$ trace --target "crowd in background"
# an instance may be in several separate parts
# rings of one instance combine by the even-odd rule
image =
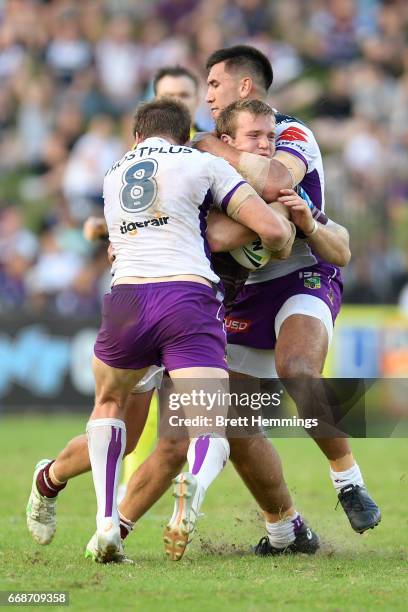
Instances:
[[[352,261],[345,271],[345,301],[356,303],[387,303],[408,302],[408,248],[408,9],[407,0],[153,0],[91,0],[76,2],[69,0],[0,0],[0,313],[24,308],[32,312],[57,312],[64,315],[93,314],[99,310],[100,297],[110,282],[105,246],[87,244],[82,235],[82,223],[89,214],[102,214],[101,189],[105,170],[131,146],[131,116],[138,102],[152,97],[152,77],[160,67],[179,64],[192,70],[202,82],[202,101],[195,122],[204,129],[212,129],[212,121],[205,103],[205,60],[216,48],[241,43],[257,46],[271,59],[275,76],[269,99],[274,108],[305,120],[314,131],[323,152],[326,178],[326,205],[329,216],[348,227],[351,235]]]

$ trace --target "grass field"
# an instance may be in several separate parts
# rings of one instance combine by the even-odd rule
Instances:
[[[25,509],[34,465],[39,458],[53,457],[69,438],[84,429],[85,417],[3,418],[0,422],[0,443],[3,465],[0,487],[0,590],[70,591],[70,609],[79,610],[196,611],[229,610],[308,610],[339,611],[406,610],[408,577],[408,482],[407,441],[403,439],[385,440],[354,440],[353,447],[370,489],[383,511],[383,520],[379,527],[363,536],[353,533],[340,507],[334,512],[336,500],[324,459],[311,440],[303,439],[279,440],[277,444],[285,465],[286,476],[298,507],[322,538],[322,550],[314,558],[304,556],[260,559],[253,556],[249,547],[263,535],[263,523],[250,496],[229,465],[209,491],[203,509],[206,515],[201,519],[194,542],[180,563],[170,563],[164,556],[161,539],[162,529],[171,512],[172,498],[168,493],[143,519],[127,541],[127,552],[136,562],[134,566],[101,566],[85,561],[82,550],[94,529],[95,503],[91,479],[88,475],[71,482],[60,498],[58,512],[58,530],[54,542],[49,547],[40,547],[31,540],[25,526]]]

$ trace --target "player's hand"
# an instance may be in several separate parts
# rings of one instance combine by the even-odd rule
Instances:
[[[111,243],[109,243],[109,246],[107,250],[108,259],[110,264],[114,264],[113,263],[116,257],[114,253],[113,247]]]
[[[285,260],[291,255],[292,251],[293,244],[296,237],[296,228],[293,222],[290,222],[291,228],[291,235],[286,245],[279,251],[271,251],[271,259],[281,260]]]
[[[293,189],[282,189],[280,192],[280,196],[277,200],[289,209],[290,217],[291,221],[302,231],[307,235],[313,232],[315,225],[311,211],[307,202],[300,197]]]
[[[86,239],[90,241],[93,241],[106,236],[108,232],[105,220],[102,218],[94,217],[90,216],[85,222],[83,226],[83,234]]]

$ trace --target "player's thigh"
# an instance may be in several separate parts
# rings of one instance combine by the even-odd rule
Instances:
[[[302,314],[290,314],[282,323],[277,334],[277,341],[275,351],[275,362],[277,374],[281,378],[289,378],[306,375],[318,376],[322,373],[328,349],[329,339],[326,326],[320,319],[314,316]]]
[[[146,373],[148,368],[137,370],[114,368],[108,365],[94,355],[92,364],[95,382],[95,393],[96,403],[102,403],[106,401],[114,401],[123,406],[131,390],[141,379]]]

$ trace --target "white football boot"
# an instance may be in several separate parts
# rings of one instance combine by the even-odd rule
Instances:
[[[106,518],[89,541],[85,551],[85,558],[90,558],[94,561],[100,563],[134,563],[125,556],[124,550],[120,535],[120,530],[119,526],[115,526],[112,522],[111,518]]]
[[[41,495],[38,491],[36,483],[37,476],[40,470],[50,463],[51,459],[43,459],[37,463],[35,467],[31,492],[26,509],[27,525],[29,531],[36,542],[42,545],[48,545],[52,540],[56,531],[56,504],[57,498],[48,498]]]
[[[204,497],[204,490],[198,486],[197,479],[193,474],[186,472],[178,475],[173,481],[173,495],[175,499],[173,514],[163,533],[163,537],[165,552],[171,560],[176,561],[181,559],[188,544],[191,542],[199,512],[200,507]]]

